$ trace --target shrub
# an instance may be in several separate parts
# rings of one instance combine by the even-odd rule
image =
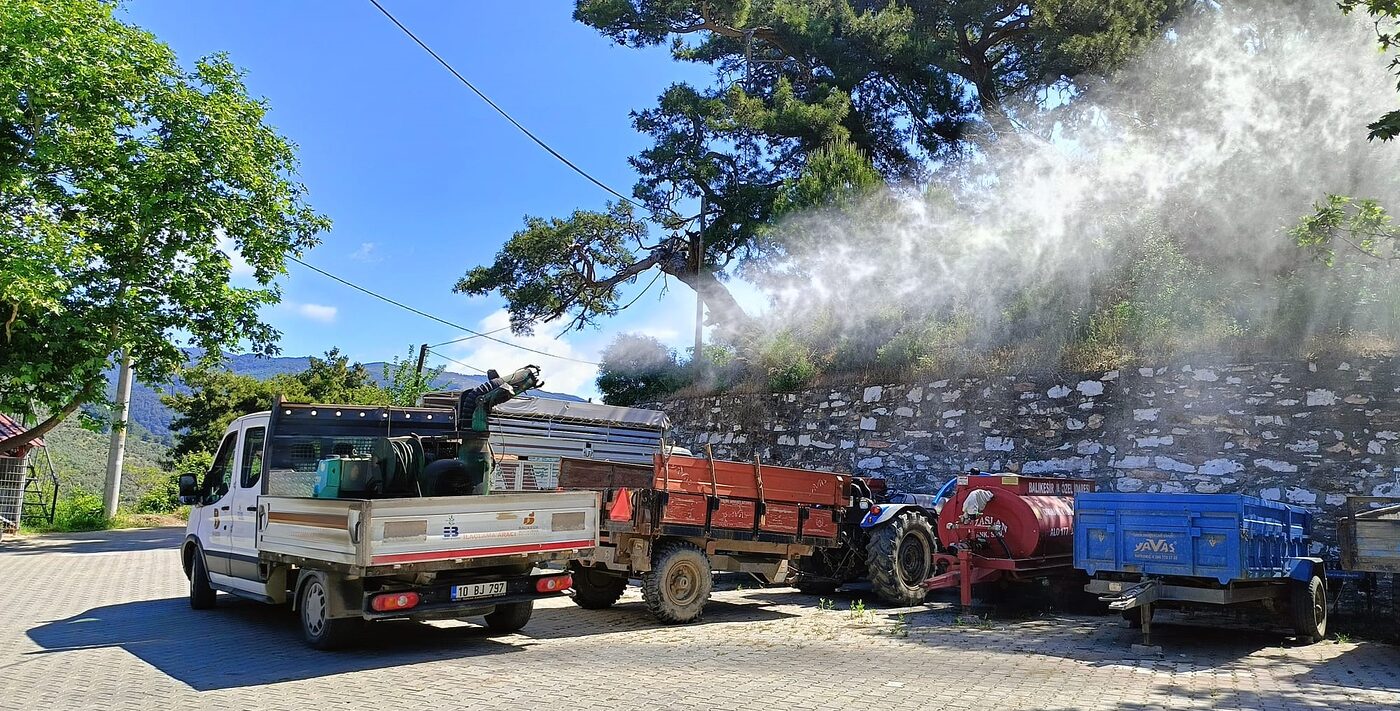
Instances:
[[[112,521],[105,514],[104,502],[100,496],[82,489],[77,489],[58,501],[55,513],[54,528],[60,531],[91,531],[111,528]]]
[[[685,382],[684,368],[677,360],[676,354],[655,338],[634,334],[620,334],[603,352],[596,384],[607,404],[628,406],[659,399],[681,387]]]
[[[770,388],[776,391],[789,391],[799,389],[818,375],[819,369],[813,357],[811,348],[791,333],[786,331],[780,333],[762,346],[759,355],[759,361],[767,376]]]
[[[178,479],[180,474],[177,472],[164,475],[146,488],[134,504],[135,513],[156,514],[161,514],[173,512],[180,506]]]

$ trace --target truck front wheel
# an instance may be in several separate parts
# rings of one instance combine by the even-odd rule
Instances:
[[[1327,601],[1325,585],[1320,577],[1314,576],[1306,583],[1299,581],[1291,581],[1291,608],[1294,628],[1300,640],[1305,643],[1314,643],[1323,639],[1327,632]]]
[[[484,619],[487,626],[493,632],[505,633],[518,631],[526,625],[532,616],[533,606],[533,601],[522,602],[497,605],[492,613],[486,615]]]
[[[883,526],[871,531],[867,551],[868,574],[874,592],[887,603],[903,606],[921,605],[928,593],[920,584],[933,574],[934,533],[928,519],[918,511],[906,510],[898,513]]]
[[[189,601],[192,609],[200,610],[211,609],[215,606],[216,592],[211,586],[204,560],[203,552],[196,548],[192,553],[192,557],[189,581]]]
[[[297,602],[304,638],[311,647],[321,650],[329,650],[343,647],[350,642],[363,623],[363,619],[355,617],[331,617],[331,595],[330,584],[322,573],[313,573],[301,587]]]
[[[667,623],[688,623],[699,619],[710,596],[713,584],[710,562],[703,550],[688,542],[675,541],[659,547],[652,562],[652,570],[645,573],[642,579],[643,600],[648,609],[657,620]]]
[[[573,575],[574,603],[585,609],[606,609],[615,604],[625,591],[628,581],[625,575],[612,573],[603,568],[584,566],[574,562],[569,565]]]

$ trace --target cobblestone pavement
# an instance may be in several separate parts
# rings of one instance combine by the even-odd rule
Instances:
[[[1400,708],[1400,649],[1381,643],[1332,642],[1296,647],[1279,635],[1211,625],[1159,624],[1162,657],[1137,657],[1129,649],[1138,636],[1116,617],[1042,616],[1022,620],[961,617],[948,602],[918,608],[865,610],[850,596],[837,596],[829,605],[786,588],[732,588],[718,593],[702,624],[659,627],[646,614],[634,589],[611,611],[584,611],[561,599],[542,605],[523,633],[488,637],[480,627],[459,623],[378,625],[355,652],[319,653],[302,646],[294,617],[286,610],[221,597],[216,611],[191,611],[176,553],[179,531],[154,529],[25,539],[0,546],[0,709],[234,709],[413,708],[417,709],[552,708],[840,709],[853,707],[939,709]]]

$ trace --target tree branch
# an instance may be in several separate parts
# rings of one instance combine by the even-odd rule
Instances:
[[[85,400],[89,388],[84,388],[62,409],[31,429],[0,441],[0,453],[5,453],[16,449],[48,433],[79,408]]]

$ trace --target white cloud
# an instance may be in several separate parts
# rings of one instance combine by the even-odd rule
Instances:
[[[513,370],[527,364],[535,364],[541,367],[547,390],[577,395],[581,397],[599,399],[594,381],[597,375],[597,366],[542,355],[483,338],[476,338],[451,345],[450,357],[483,369],[494,368],[503,373]],[[597,361],[596,349],[585,349],[565,338],[556,339],[548,327],[542,327],[532,336],[517,336],[507,331],[492,334],[492,338],[561,356],[589,361]],[[486,333],[509,325],[508,311],[499,310],[480,320],[477,330]],[[455,364],[447,363],[448,370],[465,370]]]
[[[296,312],[303,317],[311,320],[323,323],[331,323],[335,321],[338,313],[338,307],[311,303],[303,303],[295,305]]]
[[[378,263],[382,261],[382,257],[376,253],[377,248],[377,244],[373,242],[363,242],[356,251],[350,254],[350,259],[365,263]]]
[[[230,279],[246,279],[254,276],[254,270],[250,264],[244,260],[238,247],[233,239],[220,232],[217,238],[217,248],[225,254],[230,260]]]

